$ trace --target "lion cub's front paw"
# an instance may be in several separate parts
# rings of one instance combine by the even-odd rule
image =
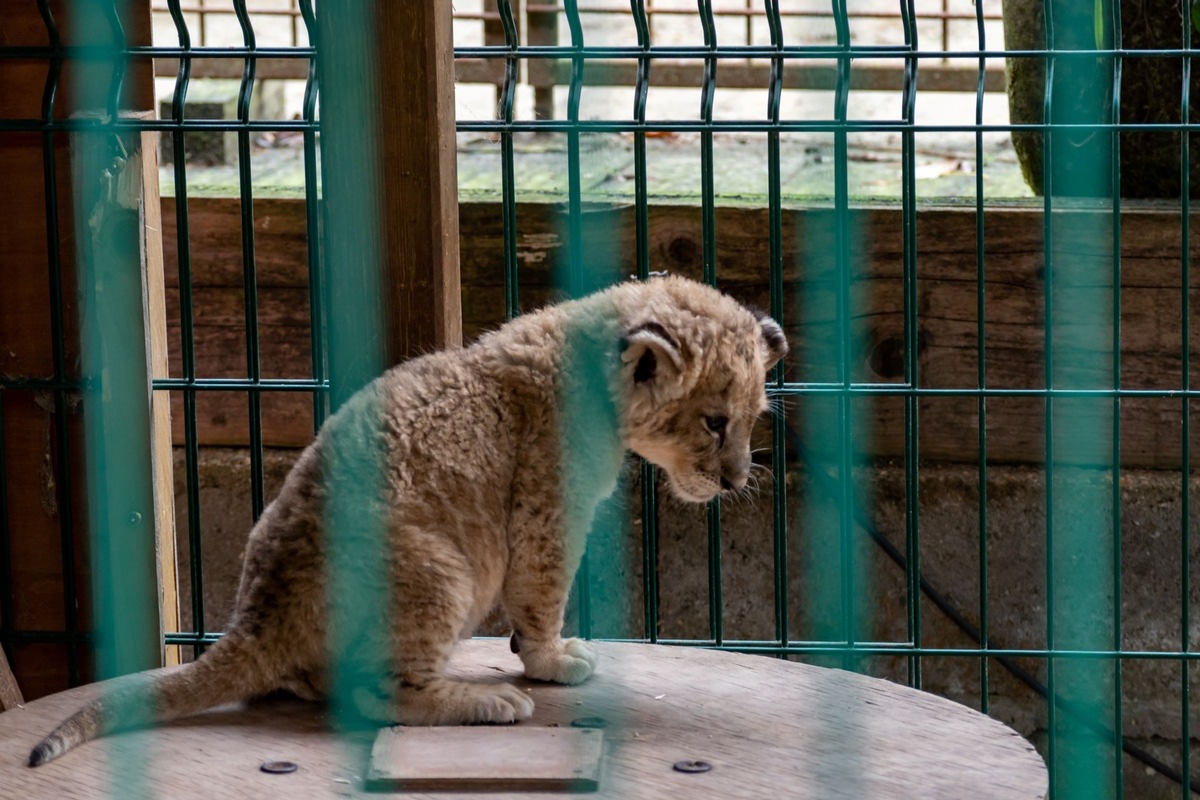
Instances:
[[[593,673],[597,660],[596,653],[590,645],[581,640],[573,638],[554,642],[551,646],[535,649],[531,649],[523,645],[520,654],[525,667],[526,676],[533,679],[570,685],[581,683]]]
[[[514,686],[502,684],[485,691],[480,691],[476,696],[473,710],[469,711],[467,721],[475,723],[510,723],[531,718],[535,704],[530,698]]]
[[[535,703],[526,693],[509,684],[475,684],[443,679],[438,679],[420,688],[406,687],[401,689],[398,721],[405,725],[430,726],[486,723],[505,724],[531,718]]]

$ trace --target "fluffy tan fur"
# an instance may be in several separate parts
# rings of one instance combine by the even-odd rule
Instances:
[[[449,680],[442,673],[453,648],[499,602],[510,619],[527,677],[572,685],[589,678],[597,659],[585,641],[560,638],[567,596],[597,504],[614,491],[628,449],[664,469],[674,494],[696,503],[745,486],[750,470],[750,431],[766,407],[765,374],[788,350],[778,324],[707,286],[674,277],[624,285],[515,319],[466,348],[431,354],[394,368],[363,389],[327,422],[250,534],[236,606],[227,633],[198,660],[150,681],[140,680],[71,716],[34,749],[29,762],[35,767],[98,735],[130,726],[169,719],[282,688],[316,700],[329,692],[330,635],[336,632],[340,655],[387,654],[387,685],[353,698],[360,712],[372,719],[415,725],[512,722],[530,717],[534,706],[528,696],[509,684],[481,685]],[[361,630],[331,631],[326,518],[341,491],[355,499],[354,516],[385,531],[386,553],[355,546],[354,534],[340,531],[339,569],[376,579],[389,601],[381,617],[362,621]]]

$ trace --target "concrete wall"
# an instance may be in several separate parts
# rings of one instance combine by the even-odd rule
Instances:
[[[1178,650],[1181,636],[1181,486],[1177,471],[1126,470],[1121,476],[1121,579],[1122,648],[1133,651]],[[1045,476],[1040,468],[995,465],[987,473],[987,609],[991,646],[1003,648],[1045,648]],[[918,477],[920,574],[974,625],[980,620],[979,481],[975,467],[923,464]],[[725,640],[775,638],[773,509],[769,481],[762,492],[746,500],[726,502],[722,514],[722,621]],[[241,554],[250,524],[250,476],[247,450],[204,447],[201,451],[200,488],[205,622],[208,630],[219,630],[227,619],[237,585]],[[798,466],[788,471],[787,582],[791,640],[815,639],[815,630],[837,616],[812,598],[812,587],[837,571],[841,551],[839,527],[827,484]],[[705,509],[681,504],[660,491],[658,556],[660,637],[685,639],[709,637],[708,527]],[[633,470],[626,512],[617,503],[592,538],[592,635],[641,637],[643,629],[642,539],[637,471]],[[1130,659],[1122,663],[1124,732],[1171,765],[1180,762],[1181,668],[1175,661]],[[863,637],[881,642],[907,642],[906,574],[856,524],[851,532],[859,582],[856,592]],[[901,464],[883,464],[856,472],[856,496],[877,531],[905,552],[905,475]],[[1046,703],[993,660],[988,664],[990,713],[1045,747]],[[979,708],[980,666],[977,659],[929,656],[921,660],[923,688]],[[920,604],[921,645],[931,648],[970,648],[976,645],[925,597]],[[1178,786],[1126,756],[1125,773],[1128,797],[1178,797]],[[176,473],[181,596],[186,605],[190,594],[185,471],[177,452]],[[299,450],[268,450],[265,462],[268,496],[273,496]],[[907,682],[910,665],[905,657],[873,657],[860,666],[874,675]],[[1192,517],[1191,561],[1200,565],[1200,525]],[[1200,580],[1191,581],[1192,620],[1200,619]],[[1044,682],[1044,665],[1036,659],[1020,659],[1020,664]],[[1111,564],[1112,554],[1097,550],[1084,555]],[[485,632],[506,634],[502,620],[495,620]],[[1192,670],[1191,693],[1200,697],[1200,681]],[[1200,730],[1200,715],[1192,708],[1192,730]],[[183,608],[184,626],[190,626],[191,609]],[[1192,494],[1200,497],[1200,480],[1193,479]],[[1193,623],[1192,644],[1200,637],[1200,627]],[[573,611],[568,611],[568,628],[577,624]]]

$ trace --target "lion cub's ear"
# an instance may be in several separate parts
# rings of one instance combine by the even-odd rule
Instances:
[[[789,350],[785,335],[780,325],[772,318],[760,310],[750,309],[758,320],[762,335],[765,370],[769,370],[785,356]]]
[[[621,358],[624,365],[633,365],[633,380],[636,385],[652,383],[660,384],[673,379],[683,372],[684,366],[683,356],[675,339],[662,324],[651,321],[635,326],[621,340]]]

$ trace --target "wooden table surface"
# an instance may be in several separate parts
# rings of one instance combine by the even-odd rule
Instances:
[[[520,726],[563,726],[585,716],[605,719],[605,753],[598,795],[617,798],[766,798],[770,797],[882,799],[1044,798],[1048,772],[1031,745],[1006,726],[959,704],[880,680],[763,657],[651,645],[600,643],[597,673],[581,687],[563,687],[525,681],[519,662],[503,640],[475,640],[461,643],[453,665],[458,674],[482,681],[511,680],[529,691],[537,706],[534,717]],[[46,733],[98,691],[98,684],[67,691],[0,714],[0,799],[131,798],[140,784],[148,797],[249,799],[384,796],[455,798],[453,793],[366,794],[360,789],[371,737],[348,741],[330,732],[327,713],[318,705],[290,699],[274,699],[217,709],[157,728],[96,740],[37,770],[24,766],[30,749]],[[291,774],[265,774],[259,765],[270,760],[294,761],[300,768]],[[704,760],[713,766],[707,773],[683,774],[671,766],[682,760]],[[490,792],[460,795],[465,798],[530,796]],[[543,798],[568,796],[541,792]]]

